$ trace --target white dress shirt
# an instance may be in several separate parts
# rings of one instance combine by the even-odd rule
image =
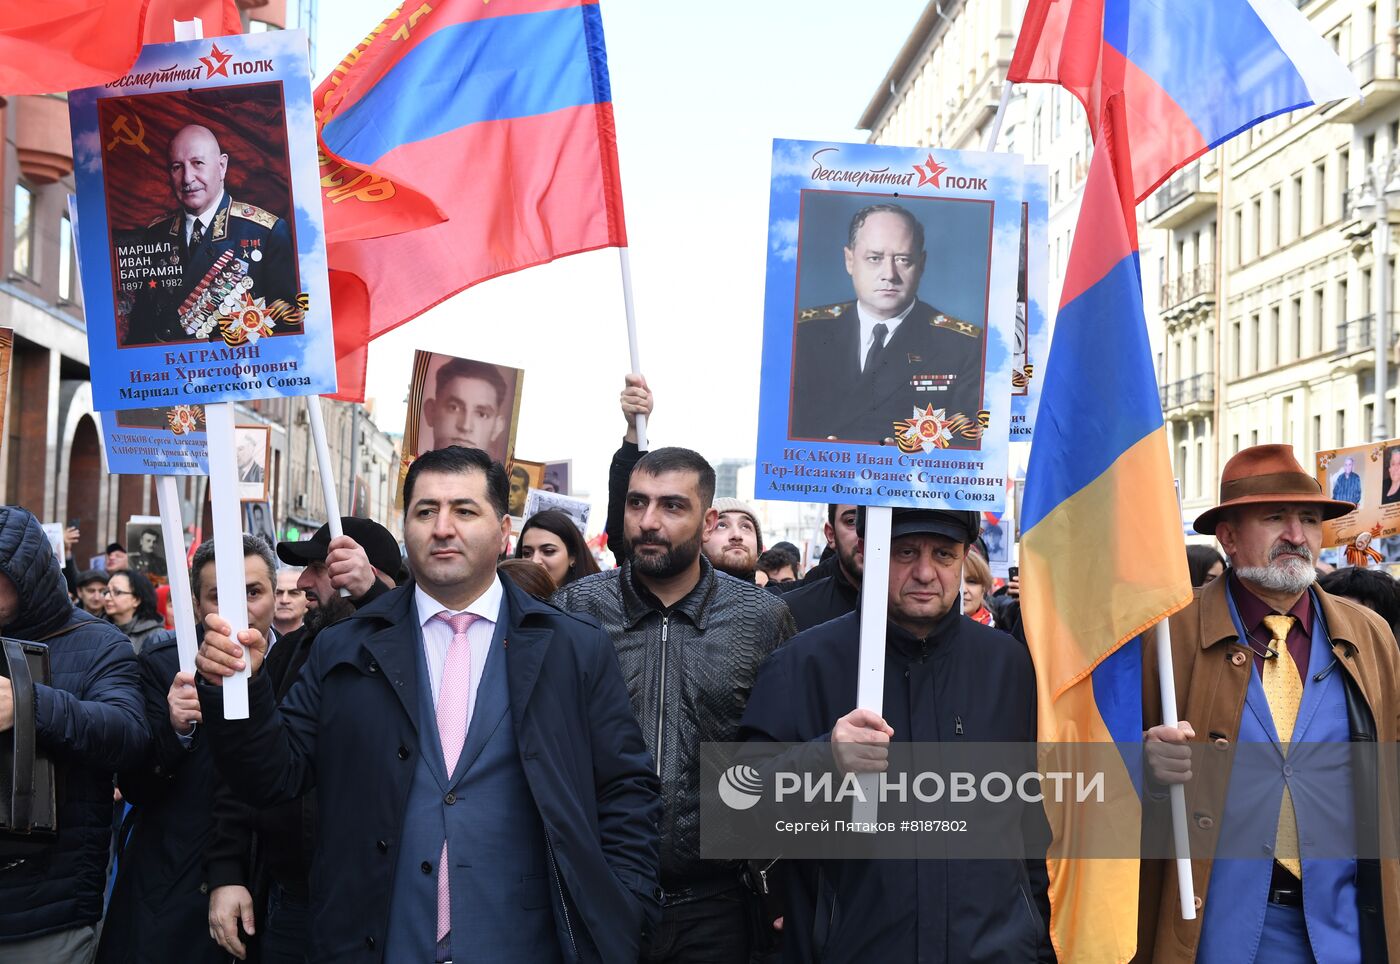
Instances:
[[[488,655],[503,601],[503,588],[497,575],[488,589],[464,610],[479,616],[467,630],[471,656],[467,719],[468,725],[476,705],[476,695]],[[434,618],[439,611],[456,614],[424,592],[421,586],[415,584],[415,601],[420,622],[433,703],[436,707],[444,671],[446,658],[453,634],[449,623]]]
[[[888,319],[878,319],[873,317],[861,302],[857,301],[857,308],[860,336],[860,344],[857,362],[863,373],[866,357],[874,342],[874,327],[878,324],[884,323],[888,329],[883,344],[888,345],[892,339],[896,330],[909,314],[917,302],[916,298],[898,316]]]
[[[225,192],[221,191],[217,201],[205,212],[197,217],[186,212],[184,222],[184,240],[187,247],[192,235],[195,220],[200,221],[203,225],[203,237],[209,237],[210,225],[221,205],[224,197]]]

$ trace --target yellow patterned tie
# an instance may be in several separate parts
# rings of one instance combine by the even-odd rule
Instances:
[[[1272,637],[1270,645],[1278,653],[1277,657],[1265,659],[1263,663],[1262,683],[1280,743],[1284,749],[1291,740],[1303,692],[1301,676],[1287,646],[1287,637],[1294,623],[1294,616],[1274,614],[1264,617],[1263,622]],[[1278,823],[1275,851],[1277,861],[1301,880],[1302,873],[1296,817],[1291,795],[1285,785]]]

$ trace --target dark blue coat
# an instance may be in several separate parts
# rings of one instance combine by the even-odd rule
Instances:
[[[26,509],[0,506],[0,572],[18,588],[21,610],[0,629],[4,636],[47,643],[50,649],[51,686],[36,685],[36,741],[58,763],[59,837],[51,847],[0,873],[0,959],[4,959],[3,942],[95,923],[101,915],[113,820],[113,775],[117,769],[138,764],[150,738],[144,718],[136,658],[129,640],[112,625],[75,609],[68,599],[64,577],[41,525]]]
[[[782,959],[787,962],[999,962],[1054,961],[1048,933],[1049,910],[1044,860],[846,860],[782,862],[786,902]],[[895,742],[980,742],[1034,744],[1036,737],[1036,692],[1033,668],[1024,645],[951,610],[926,640],[918,640],[891,623],[888,630],[883,716],[893,729]],[[829,742],[833,724],[857,706],[859,610],[800,633],[772,654],[758,675],[741,726],[741,739],[766,743]],[[1026,815],[1029,840],[1049,831],[1039,810]]]
[[[398,846],[415,761],[419,699],[413,583],[407,584],[319,634],[299,680],[277,707],[271,682],[261,673],[250,682],[250,720],[224,721],[221,689],[199,683],[205,730],[220,771],[234,791],[258,807],[290,801],[315,786],[321,803],[311,878],[310,961],[326,960],[329,948],[344,946],[346,934],[363,934],[362,953],[351,960],[382,961]],[[597,626],[532,598],[503,579],[510,615],[505,634],[510,707],[525,778],[558,864],[567,907],[552,895],[556,918],[567,912],[574,929],[584,927],[600,962],[635,962],[643,933],[659,918],[659,785],[634,716],[610,640]]]

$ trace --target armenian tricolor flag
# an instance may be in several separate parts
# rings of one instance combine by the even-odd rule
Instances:
[[[1187,162],[1269,116],[1358,92],[1345,68],[1288,0],[1031,0],[1009,76],[1011,81],[1059,83],[1075,93],[1089,114],[1095,147],[1060,304],[1023,497],[1021,554],[1023,620],[1038,674],[1040,739],[1045,743],[1141,743],[1142,648],[1137,637],[1191,600],[1181,521],[1144,314],[1136,228],[1136,204]],[[1120,963],[1136,951],[1139,867],[1135,859],[1065,859],[1050,860],[1053,941],[1061,960]],[[1084,852],[1086,841],[1101,837],[1135,840],[1141,815],[1137,754],[1127,754],[1120,773],[1108,775],[1116,827],[1085,826],[1069,806],[1050,813],[1057,853]]]
[[[587,250],[627,244],[607,62],[598,0],[439,0],[402,5],[336,68],[315,92],[322,154],[322,188],[339,368],[339,398],[363,398],[365,347],[372,340],[477,282]]]

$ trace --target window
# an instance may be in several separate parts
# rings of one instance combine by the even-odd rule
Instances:
[[[1293,395],[1283,397],[1282,404],[1282,436],[1281,441],[1285,444],[1292,445],[1294,437],[1294,428],[1293,424],[1294,414],[1294,404]]]
[[[1337,311],[1336,316],[1340,332],[1340,326],[1350,320],[1349,314],[1348,297],[1348,289],[1349,285],[1347,280],[1343,279],[1338,282],[1336,299]]]
[[[1313,415],[1312,427],[1311,450],[1314,455],[1322,449],[1322,415]]]
[[[1275,305],[1270,308],[1269,315],[1269,327],[1268,336],[1270,341],[1268,354],[1269,368],[1277,367],[1281,359],[1280,343],[1282,336],[1281,311],[1280,306]]]
[[[1251,447],[1256,446],[1260,444],[1259,433],[1259,429],[1255,429],[1250,432],[1251,441],[1250,443]]]
[[[1314,354],[1320,354],[1324,348],[1324,326],[1325,292],[1323,288],[1318,288],[1313,293],[1313,340],[1311,348]]]
[[[1231,322],[1230,360],[1232,377],[1239,378],[1242,373],[1242,338],[1241,323],[1238,319]]]
[[[1205,488],[1205,456],[1204,423],[1202,422],[1198,431],[1196,441],[1196,453],[1195,494],[1198,498],[1206,495]]]
[[[1251,219],[1252,235],[1250,251],[1252,258],[1258,258],[1263,250],[1263,205],[1261,197],[1257,196],[1251,202]]]
[[[36,198],[34,192],[21,184],[17,184],[15,190],[13,216],[14,242],[12,268],[15,274],[32,278],[34,274],[34,219]]]
[[[1318,228],[1327,223],[1326,211],[1327,173],[1327,162],[1325,158],[1316,162],[1314,166],[1314,227]]]
[[[1340,196],[1339,217],[1345,217],[1348,213],[1348,191],[1350,183],[1350,172],[1349,168],[1350,152],[1344,149],[1339,154],[1338,192]]]
[[[1293,239],[1300,238],[1304,233],[1303,210],[1304,197],[1303,176],[1301,171],[1293,175],[1291,186],[1291,235]]]
[[[60,231],[58,273],[59,277],[58,297],[61,302],[77,303],[78,297],[74,264],[76,253],[73,246],[73,238],[70,218],[66,212],[60,220]]]
[[[1393,152],[1400,148],[1400,120],[1395,120],[1390,123],[1388,127],[1388,149]]]
[[[1283,193],[1281,187],[1275,187],[1271,194],[1271,248],[1277,250],[1282,244],[1282,225],[1284,216],[1283,207]]]
[[[1368,438],[1374,424],[1375,408],[1375,403],[1367,403],[1363,406],[1362,423],[1359,429],[1360,437],[1364,439]]]
[[[1259,313],[1255,313],[1250,318],[1250,366],[1249,370],[1251,374],[1259,372],[1261,368],[1262,357],[1261,346],[1261,317]]]
[[[1346,411],[1343,409],[1337,411],[1335,417],[1334,440],[1333,447],[1338,448],[1345,447],[1346,443]]]
[[[1360,317],[1370,317],[1372,314],[1373,279],[1372,269],[1366,267],[1362,272],[1362,288],[1361,297],[1362,305],[1360,313]]]
[[[1291,334],[1288,347],[1289,351],[1286,360],[1295,360],[1302,357],[1303,307],[1303,298],[1299,296],[1292,299],[1290,320],[1291,324]]]
[[[1190,342],[1190,351],[1187,359],[1188,365],[1188,369],[1185,374],[1188,376],[1195,376],[1199,371],[1199,340],[1198,335],[1193,333]]]
[[[1365,136],[1363,140],[1363,170],[1369,172],[1371,166],[1375,159],[1375,153],[1377,140],[1377,136],[1374,132]]]
[[[1243,249],[1244,215],[1242,209],[1236,208],[1233,213],[1233,235],[1231,248],[1232,252],[1232,266],[1239,266],[1243,261]]]

